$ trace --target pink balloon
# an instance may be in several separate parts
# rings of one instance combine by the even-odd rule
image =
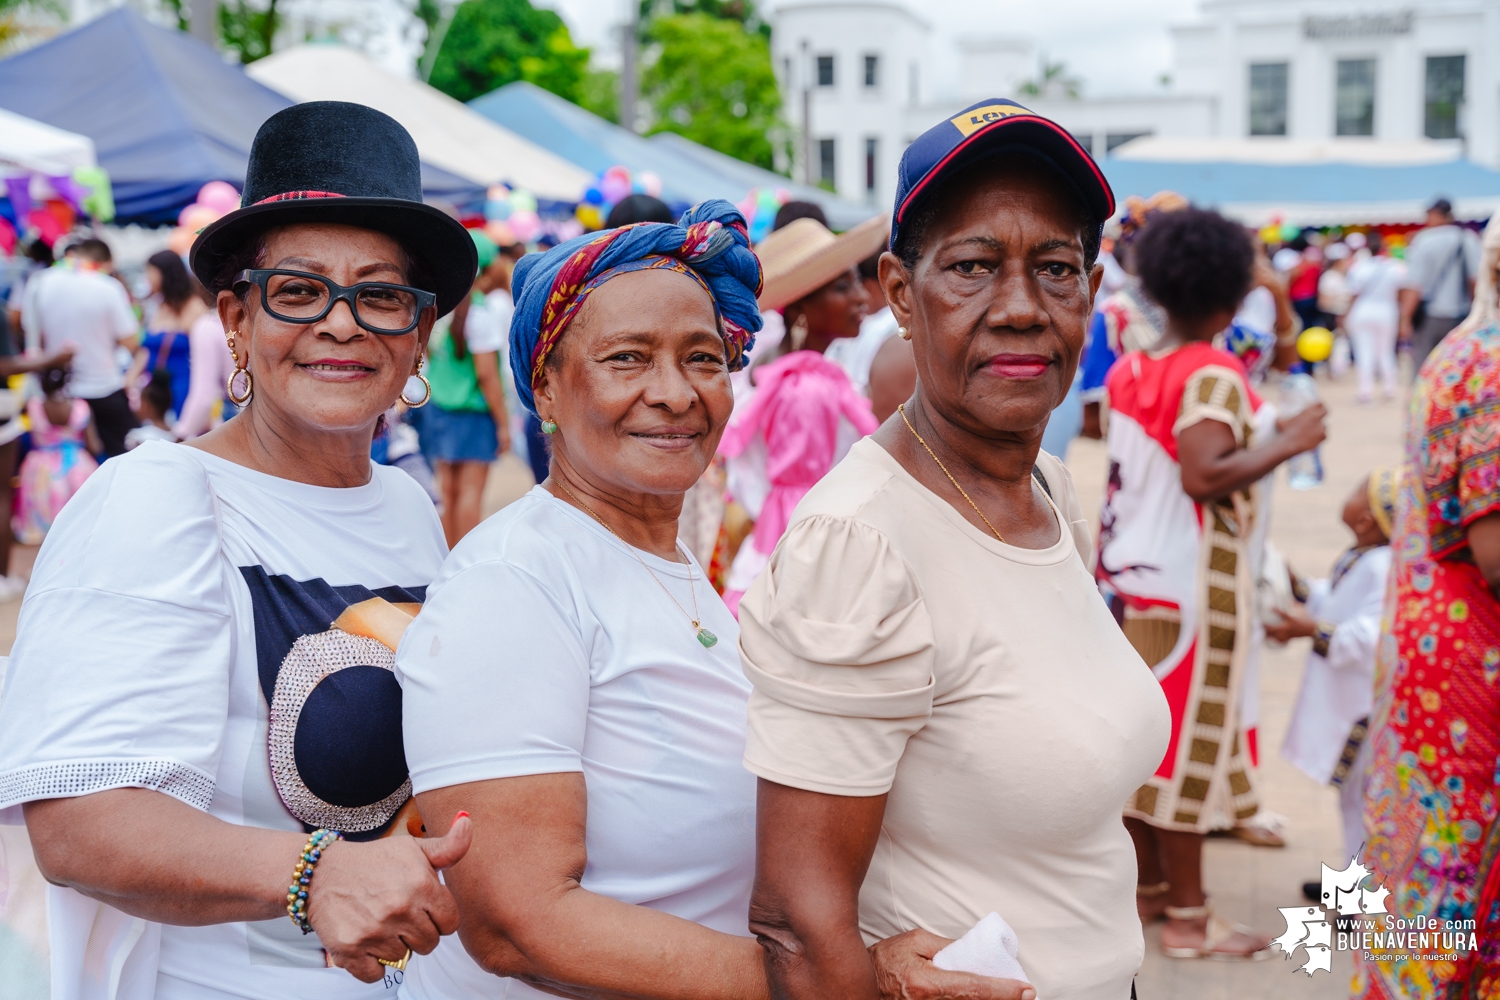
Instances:
[[[653,197],[659,197],[662,189],[662,182],[660,177],[652,172],[646,171],[641,174],[639,179],[643,192]]]
[[[539,234],[541,227],[541,221],[536,212],[514,212],[507,221],[508,226],[516,238],[523,242],[529,242]]]
[[[612,205],[618,203],[631,193],[631,187],[628,180],[606,175],[600,186],[606,203]]]
[[[223,181],[211,181],[201,188],[196,199],[198,204],[207,207],[222,216],[240,208],[240,193],[231,185]]]
[[[179,226],[191,232],[196,232],[217,220],[222,214],[206,206],[199,204],[194,204],[186,207],[179,215]]]

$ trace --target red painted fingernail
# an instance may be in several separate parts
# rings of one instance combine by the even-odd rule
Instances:
[[[459,811],[455,817],[455,820],[462,818],[467,818],[470,814],[466,811]]]

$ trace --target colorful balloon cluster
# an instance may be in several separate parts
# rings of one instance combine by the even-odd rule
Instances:
[[[514,189],[504,184],[495,184],[488,189],[483,214],[486,220],[484,231],[499,247],[534,241],[541,233],[544,227],[537,210],[538,206],[535,197],[525,191]]]
[[[781,206],[790,200],[790,194],[785,188],[752,188],[743,200],[735,205],[749,222],[749,236],[752,243],[757,244],[770,233],[776,216]]]
[[[168,237],[168,248],[180,255],[187,255],[199,231],[240,207],[240,192],[232,185],[223,181],[211,181],[201,188],[194,202],[183,208],[179,214],[178,225]]]
[[[661,179],[655,173],[644,171],[634,177],[627,167],[615,165],[602,172],[584,192],[581,200],[575,210],[575,218],[588,230],[602,229],[610,210],[617,204],[632,193],[642,193],[660,198],[662,189]]]

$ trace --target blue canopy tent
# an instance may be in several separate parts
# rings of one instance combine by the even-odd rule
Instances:
[[[1438,195],[1451,199],[1461,219],[1486,219],[1500,207],[1500,172],[1466,160],[1431,163],[1376,165],[1333,162],[1307,163],[1185,162],[1107,157],[1099,162],[1118,196],[1173,190],[1199,205],[1214,208],[1255,227],[1275,220],[1301,226],[1348,225],[1421,222],[1426,206]]]
[[[248,77],[239,66],[226,63],[217,51],[190,36],[154,25],[124,6],[38,46],[0,61],[0,107],[93,139],[101,166],[109,172],[119,222],[170,223],[206,182],[222,179],[242,188],[252,138],[265,119],[293,102]],[[431,198],[464,202],[483,195],[472,182],[423,164],[424,193]]]
[[[647,140],[528,82],[517,81],[468,102],[474,110],[527,139],[596,174],[616,165],[623,165],[633,173],[652,172],[662,179],[662,199],[681,208],[712,197],[738,203],[753,188],[787,188],[794,198],[820,203],[834,229],[845,229],[876,214],[875,208],[848,202],[824,190],[791,183],[790,179],[721,154],[678,136],[660,135]]]

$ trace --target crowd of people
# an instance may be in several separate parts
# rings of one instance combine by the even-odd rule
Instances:
[[[991,100],[935,125],[906,149],[893,213],[836,235],[814,204],[788,203],[758,247],[733,205],[708,200],[679,217],[643,195],[617,205],[607,228],[538,252],[497,245],[422,199],[417,148],[398,122],[361,105],[312,101],[278,112],[255,137],[242,205],[201,231],[188,258],[152,256],[145,323],[93,239],[12,293],[30,349],[0,353],[0,374],[36,373],[16,532],[41,544],[0,699],[0,820],[25,823],[48,889],[53,995],[70,999],[604,997],[1126,1000],[1144,956],[1143,923],[1162,919],[1161,950],[1178,960],[1267,957],[1270,936],[1216,914],[1203,881],[1203,838],[1217,829],[1263,845],[1283,842],[1257,788],[1259,659],[1265,640],[1312,640],[1302,691],[1282,753],[1317,780],[1340,786],[1346,842],[1387,888],[1397,916],[1475,920],[1481,947],[1455,955],[1369,952],[1357,961],[1360,997],[1488,996],[1500,981],[1500,825],[1496,819],[1500,652],[1500,224],[1479,250],[1441,202],[1402,263],[1361,233],[1270,252],[1242,225],[1167,192],[1120,205],[1089,153],[1047,118]],[[1372,470],[1340,512],[1354,543],[1325,580],[1299,577],[1269,544],[1271,476],[1326,439],[1322,405],[1279,413],[1267,387],[1299,365],[1298,331],[1323,322],[1348,334],[1364,395],[1400,389],[1383,355],[1409,326],[1419,363],[1405,465]],[[1096,536],[1061,455],[1076,432],[1103,438],[1109,477]],[[524,451],[537,485],[484,519],[488,470],[508,450]],[[328,156],[332,135],[382,156]]]

